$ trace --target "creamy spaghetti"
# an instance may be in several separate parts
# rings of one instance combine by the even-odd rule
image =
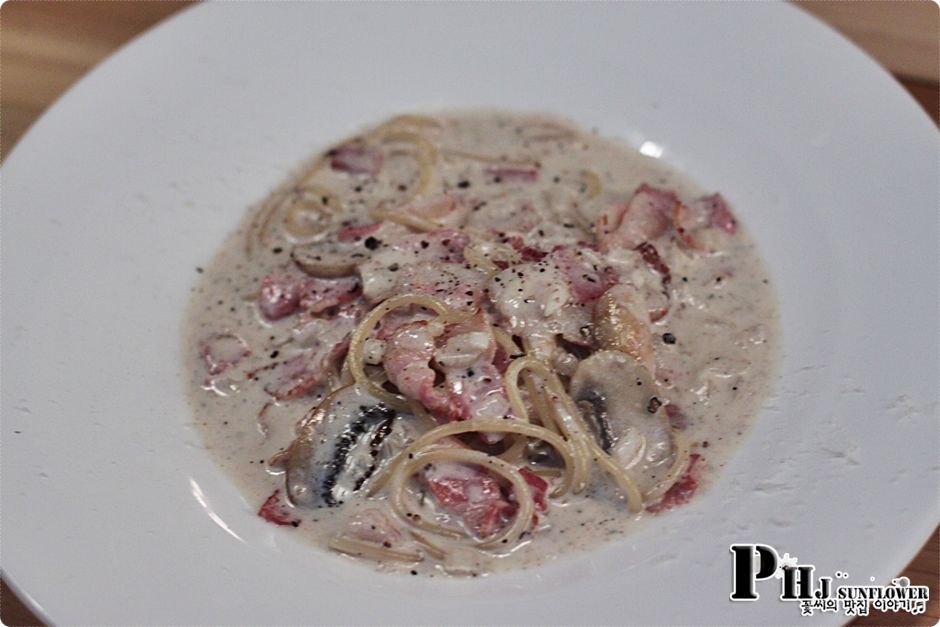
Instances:
[[[197,416],[209,449],[243,484],[261,518],[345,555],[416,574],[484,574],[502,567],[554,559],[564,547],[590,546],[685,504],[715,476],[759,408],[771,382],[777,337],[773,295],[752,243],[721,194],[705,193],[661,164],[551,117],[483,112],[435,116],[402,115],[321,153],[257,208],[204,272],[194,296],[184,342]]]

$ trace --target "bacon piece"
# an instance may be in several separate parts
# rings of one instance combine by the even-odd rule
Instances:
[[[537,511],[543,512],[547,511],[547,502],[546,497],[549,485],[547,481],[543,478],[526,468],[520,468],[519,471],[524,480],[528,483],[531,489],[534,502]]]
[[[702,456],[698,454],[691,454],[688,468],[678,481],[669,488],[660,501],[645,508],[652,513],[658,513],[684,504],[690,501],[698,487],[698,476],[700,476]]]
[[[206,366],[209,375],[217,375],[236,365],[243,359],[252,353],[242,338],[232,333],[212,334],[201,343],[200,352]]]
[[[440,337],[433,334],[431,326],[425,321],[405,322],[388,336],[382,362],[390,381],[408,398],[420,402],[434,417],[443,422],[473,418],[503,418],[511,413],[502,375],[493,363],[496,349],[488,324],[481,313],[469,320],[451,327]],[[431,365],[432,358],[444,372],[444,386],[434,386],[438,374]],[[488,438],[488,443],[495,443],[499,438]]]
[[[447,393],[434,387],[436,375],[430,364],[435,348],[435,338],[432,336],[427,322],[405,323],[389,336],[383,357],[383,364],[389,379],[399,390],[406,397],[419,402],[435,417],[445,422],[458,419],[462,413]]]
[[[365,237],[371,235],[377,231],[382,224],[379,222],[369,224],[350,226],[338,231],[335,236],[338,241],[358,241]]]
[[[548,253],[538,248],[526,245],[522,237],[513,235],[506,238],[506,242],[518,252],[523,262],[539,261],[543,259]]]
[[[663,408],[669,420],[670,426],[675,429],[682,430],[688,427],[688,417],[679,406],[669,401]]]
[[[718,192],[712,195],[700,199],[710,210],[710,225],[718,228],[733,236],[737,230],[737,222],[735,218],[723,197]]]
[[[383,364],[390,381],[407,397],[420,401],[429,388],[433,387],[435,375],[429,364],[434,352],[435,344],[426,322],[419,321],[403,324],[388,337],[383,357]]]
[[[702,249],[706,247],[695,237],[698,232],[710,228],[717,228],[730,235],[734,235],[737,230],[737,222],[722,196],[717,193],[712,195],[699,198],[686,205],[678,203],[674,209],[672,218],[677,234],[682,242],[693,249]]]
[[[654,240],[666,233],[671,224],[674,208],[679,202],[674,193],[652,187],[644,183],[639,186],[629,202],[614,204],[602,211],[595,223],[595,232],[601,251],[606,252],[614,248],[633,248],[646,241]]]
[[[330,165],[332,170],[354,174],[363,174],[374,176],[381,170],[383,159],[382,154],[374,150],[361,145],[353,144],[347,144],[338,147],[330,152]]]
[[[386,548],[392,548],[402,543],[404,536],[388,516],[378,509],[371,508],[362,511],[349,520],[342,535],[357,540],[382,546]]]
[[[310,313],[319,313],[331,307],[348,303],[356,299],[361,291],[358,277],[346,277],[337,279],[310,278],[303,282],[298,304],[300,308]]]
[[[266,500],[257,513],[258,516],[271,523],[282,526],[290,526],[297,527],[301,524],[301,519],[294,517],[292,513],[290,505],[285,502],[280,495],[280,490],[275,490]]]
[[[657,272],[661,275],[664,289],[668,286],[671,281],[671,274],[670,269],[662,260],[655,246],[648,242],[643,242],[634,249],[640,253],[643,259],[649,267]]]
[[[498,344],[493,359],[493,365],[501,375],[505,373],[512,360],[512,358],[503,347],[504,346]]]
[[[259,309],[267,320],[274,321],[287,317],[300,309],[313,313],[317,313],[329,308],[350,302],[359,295],[359,280],[354,277],[346,277],[335,279],[309,278],[301,278],[278,272],[264,276],[258,302]]]
[[[409,307],[407,308],[400,308],[389,313],[382,317],[375,333],[375,338],[379,340],[386,340],[400,328],[407,324],[415,322],[427,322],[438,316],[430,311],[426,311],[418,307]]]
[[[250,378],[259,379],[263,376],[267,379],[263,389],[277,400],[289,400],[307,395],[322,385],[331,369],[345,354],[348,348],[350,335],[362,313],[362,309],[354,304],[342,310],[330,319],[318,318],[308,318],[293,330],[295,351],[284,355],[281,360],[272,362],[249,373]]]
[[[506,391],[503,378],[496,366],[491,363],[482,362],[465,370],[448,372],[446,376],[446,384],[450,391],[451,405],[457,408],[459,420],[474,418],[498,419],[510,415],[511,408]],[[489,444],[499,441],[500,437],[492,437],[484,434],[484,440]]]
[[[570,246],[556,248],[550,255],[550,260],[565,276],[575,303],[581,305],[592,305],[615,281],[612,275],[600,269],[595,255],[591,256]]]
[[[475,466],[446,462],[430,464],[422,474],[422,478],[442,508],[461,518],[466,526],[480,538],[485,538],[493,535],[511,519],[516,507],[505,499],[498,483],[489,473]]]
[[[323,382],[325,376],[316,365],[311,363],[308,355],[300,354],[280,362],[276,362],[272,367],[273,381],[264,386],[264,390],[276,400],[288,400],[304,396],[311,392]]]
[[[693,233],[701,227],[703,222],[700,215],[696,215],[690,207],[680,202],[675,205],[672,211],[672,223],[679,240],[689,247],[694,249],[698,249],[702,248],[699,242],[693,237]]]
[[[282,273],[276,272],[267,275],[263,278],[258,300],[259,309],[266,319],[273,321],[281,319],[292,314],[298,309],[302,287],[302,281],[296,277]]]
[[[438,341],[439,347],[435,353],[435,361],[444,371],[445,385],[449,392],[452,404],[460,410],[459,419],[479,418],[498,419],[511,415],[511,408],[502,375],[493,363],[496,353],[496,343],[492,335],[489,322],[480,311],[474,316],[458,324],[450,326]],[[500,440],[499,434],[484,434],[484,440],[491,445]]]
[[[487,175],[505,181],[535,182],[538,178],[538,169],[535,167],[530,167],[507,165],[488,166],[485,171]]]
[[[669,286],[671,282],[671,273],[669,268],[662,260],[655,246],[648,242],[644,242],[633,249],[639,252],[647,266],[659,274],[661,278],[662,294],[662,300],[666,301],[664,306],[651,308],[649,314],[651,322],[655,322],[663,318],[668,313],[670,306],[670,297]],[[655,302],[651,297],[648,300]]]

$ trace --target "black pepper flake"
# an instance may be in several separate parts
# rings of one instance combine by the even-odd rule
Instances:
[[[197,273],[203,273],[204,269],[200,267],[196,267],[195,269]]]
[[[272,359],[276,358],[279,354],[279,350],[275,350],[270,354],[270,358]]]
[[[563,223],[562,227],[569,229],[575,228],[575,225],[572,223]]]
[[[647,412],[651,414],[655,414],[662,405],[662,402],[656,396],[650,397],[647,407]]]
[[[462,180],[457,183],[457,187],[463,189],[470,187],[470,182],[466,180]]]
[[[281,247],[275,247],[272,249],[272,253],[277,254],[281,254],[279,253],[283,252],[283,248]]]
[[[676,338],[674,334],[668,332],[663,334],[662,339],[667,344],[676,344]]]
[[[290,524],[295,528],[299,527],[300,522],[298,521],[291,521],[291,523]]]
[[[415,576],[419,573],[415,570],[412,570],[410,571],[411,575]]]
[[[407,185],[401,184],[399,184],[397,188],[398,190],[402,192],[407,191]]]
[[[364,244],[367,249],[371,250],[375,250],[381,245],[381,241],[376,238],[372,236],[370,236],[365,239]]]
[[[427,241],[422,240],[420,243],[421,248],[424,249],[428,248],[429,246],[429,242]]]

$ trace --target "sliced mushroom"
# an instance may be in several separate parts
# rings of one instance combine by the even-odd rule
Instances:
[[[353,274],[357,265],[369,257],[369,250],[363,241],[336,241],[331,238],[327,238],[323,240],[296,246],[292,249],[291,258],[300,269],[311,276],[323,278],[335,278]]]
[[[341,209],[336,206],[337,202],[334,196],[326,189],[314,186],[299,189],[285,200],[283,208],[283,220],[284,228],[295,241],[307,241],[323,233],[330,227],[334,214]]]
[[[384,442],[392,432],[397,413],[355,384],[335,391],[309,412],[301,422],[299,434],[287,451],[286,486],[288,497],[296,505],[318,507],[335,507],[341,505],[354,493],[360,490],[379,464]]]
[[[646,305],[640,292],[631,286],[624,284],[619,284],[612,287],[601,296],[595,306],[593,319],[595,338],[602,349],[619,351],[631,356],[651,372],[655,369],[653,335],[647,320]]]
[[[580,363],[571,381],[570,393],[586,421],[592,428],[601,447],[613,457],[621,462],[644,493],[650,490],[671,470],[675,454],[669,422],[665,412],[660,410],[662,403],[657,387],[647,370],[633,358],[619,351],[603,350],[596,353]]]
[[[396,242],[411,232],[405,226],[389,222],[382,222],[377,226],[368,224],[348,226],[325,235],[313,242],[295,245],[291,252],[291,258],[300,269],[312,276],[322,278],[335,278],[354,274],[358,266],[370,258],[375,252],[388,248],[387,242]]]

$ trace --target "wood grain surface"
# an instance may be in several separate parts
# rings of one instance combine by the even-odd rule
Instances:
[[[47,2],[14,0],[0,6],[0,158],[4,158],[28,128],[66,89],[103,59],[138,34],[189,4],[182,1]],[[935,122],[940,114],[938,31],[938,7],[930,1],[889,2],[876,0],[869,2],[799,2],[800,6],[842,32],[894,73]],[[858,625],[934,625],[940,622],[940,599],[937,591],[940,574],[940,531],[939,527],[926,541],[924,547],[903,573],[913,584],[931,586],[931,600],[927,613],[916,617],[909,614],[875,613],[854,622]],[[41,624],[3,582],[0,600],[0,619],[7,625],[36,625]],[[89,599],[89,603],[109,603],[105,595],[98,599]]]

